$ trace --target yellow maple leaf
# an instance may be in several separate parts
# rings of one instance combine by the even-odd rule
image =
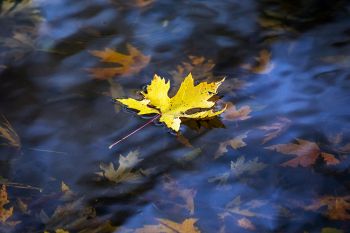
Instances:
[[[170,82],[159,76],[155,75],[150,85],[147,86],[146,92],[141,92],[144,98],[141,100],[136,100],[132,98],[124,99],[115,99],[128,107],[139,111],[137,115],[152,114],[160,114],[160,120],[158,121],[165,123],[166,126],[177,132],[180,130],[181,118],[202,119],[211,118],[220,114],[225,111],[226,107],[218,111],[214,111],[215,100],[210,99],[217,94],[217,90],[224,80],[210,83],[202,82],[195,86],[194,81],[190,73],[184,80],[176,94],[172,97],[168,97],[168,93],[170,88]]]
[[[5,223],[9,217],[10,218],[13,214],[13,207],[10,208],[6,210],[4,206],[9,203],[8,199],[8,195],[6,190],[6,186],[4,185],[3,184],[0,190],[0,223]]]
[[[123,54],[113,50],[114,49],[106,48],[102,51],[98,50],[94,50],[89,52],[95,56],[100,58],[102,62],[109,63],[114,63],[120,65],[116,67],[96,68],[91,68],[87,70],[97,79],[107,79],[112,78],[119,75],[128,76],[135,74],[142,70],[150,61],[150,56],[146,56],[133,46],[128,43],[127,48],[128,54]]]

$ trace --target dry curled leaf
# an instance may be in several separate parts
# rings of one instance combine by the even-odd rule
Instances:
[[[322,152],[316,143],[309,141],[301,139],[296,139],[297,143],[284,144],[280,144],[267,147],[265,149],[273,150],[285,154],[292,155],[296,156],[296,157],[283,163],[282,166],[286,166],[295,167],[299,166],[306,167],[313,165],[319,157],[323,158],[327,165],[334,165],[339,163],[339,159],[336,159],[334,155],[328,153]]]
[[[255,58],[256,62],[257,63],[253,65],[247,64],[242,65],[242,68],[247,70],[253,73],[260,74],[265,74],[270,73],[273,69],[275,64],[271,63],[271,54],[268,50],[264,49],[259,52],[259,56]]]
[[[189,118],[198,120],[201,119],[207,119],[212,118],[224,112],[226,108],[218,111],[214,111],[214,106],[216,102],[211,99],[217,94],[217,90],[224,80],[224,79],[218,82],[209,83],[203,82],[195,86],[194,81],[191,74],[189,74],[182,83],[176,94],[171,99],[168,95],[170,87],[170,82],[156,75],[154,77],[150,85],[147,85],[146,92],[141,92],[144,98],[141,100],[137,100],[132,98],[124,99],[115,99],[130,108],[138,110],[138,115],[153,114],[159,114],[159,121],[164,123],[169,128],[177,132],[180,130],[181,118]]]
[[[103,80],[112,78],[118,76],[128,76],[136,74],[142,70],[146,66],[147,66],[150,61],[150,57],[143,54],[137,49],[131,45],[127,43],[127,48],[128,54],[123,54],[113,50],[114,49],[106,48],[102,51],[98,50],[94,50],[89,52],[95,56],[100,58],[102,62],[115,64],[119,65],[117,67],[93,68],[89,68],[88,71],[97,79]]]
[[[7,205],[9,203],[8,196],[7,192],[6,187],[5,185],[2,185],[0,191],[0,223],[6,223],[6,222],[13,214],[13,207],[7,208],[4,206]]]
[[[220,157],[225,153],[228,151],[227,148],[229,146],[236,150],[236,149],[247,146],[246,145],[246,143],[242,140],[246,138],[247,138],[247,134],[250,132],[246,132],[244,133],[239,135],[235,137],[234,138],[220,143],[219,147],[216,153],[214,158],[216,159]]]
[[[265,131],[266,131],[265,137],[264,138],[262,142],[262,144],[264,144],[269,141],[275,138],[281,134],[288,129],[292,121],[287,118],[283,117],[279,117],[277,122],[273,123],[270,125],[262,126],[258,128]]]
[[[18,135],[8,120],[4,117],[3,116],[3,121],[0,125],[0,138],[2,138],[6,140],[7,142],[5,145],[19,149],[20,149],[21,145],[20,139]]]
[[[100,165],[101,172],[95,173],[100,176],[104,177],[110,181],[117,183],[128,182],[138,182],[138,181],[141,177],[141,172],[139,171],[133,172],[132,170],[142,159],[138,159],[139,153],[137,150],[128,153],[125,157],[122,155],[120,155],[119,160],[119,165],[117,169],[115,169],[115,167],[113,163],[107,164],[109,165],[103,164]]]
[[[185,219],[182,223],[178,223],[170,220],[164,219],[159,219],[157,220],[161,223],[157,225],[146,225],[142,228],[137,229],[136,228],[135,233],[200,233],[199,229],[195,226],[194,225],[198,219],[190,218],[189,219]]]
[[[241,107],[238,110],[235,105],[230,102],[228,102],[227,105],[227,109],[223,115],[222,113],[224,120],[232,121],[236,121],[245,120],[251,118],[249,115],[252,111],[250,107],[246,105]]]
[[[337,220],[350,220],[350,196],[337,197],[335,196],[325,196],[315,200],[312,204],[305,207],[306,210],[316,211],[323,207],[327,207],[327,211],[326,214],[330,219]]]

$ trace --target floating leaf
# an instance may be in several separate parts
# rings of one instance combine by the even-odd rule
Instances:
[[[196,223],[197,219],[191,218],[187,219],[186,219],[181,223],[174,222],[170,220],[164,219],[159,219],[157,220],[161,223],[157,225],[146,225],[142,228],[137,229],[136,228],[135,233],[200,233],[200,232],[196,226],[193,225]]]
[[[259,127],[259,129],[266,131],[267,131],[263,140],[262,144],[264,144],[269,141],[275,138],[281,134],[288,129],[292,121],[287,118],[283,117],[279,117],[278,120],[278,122],[272,123],[274,124]]]
[[[241,107],[242,108],[237,109],[235,105],[230,102],[228,103],[227,104],[227,109],[223,115],[224,120],[233,121],[245,120],[251,118],[249,115],[252,111],[250,107],[246,105]]]
[[[10,146],[15,148],[20,149],[21,145],[20,139],[18,135],[12,126],[9,122],[4,116],[3,119],[3,123],[0,124],[0,138],[2,138],[6,140],[8,142],[4,145]]]
[[[315,200],[313,204],[306,206],[305,209],[308,210],[316,211],[323,207],[327,207],[327,211],[326,214],[330,219],[337,220],[350,220],[350,196],[336,197],[338,196],[325,196]]]
[[[115,167],[113,163],[108,164],[110,165],[101,164],[99,168],[103,171],[102,172],[98,172],[97,174],[103,177],[104,177],[110,181],[117,183],[128,182],[139,182],[137,181],[141,178],[141,174],[140,171],[136,172],[131,171],[142,159],[138,159],[139,153],[137,150],[128,153],[127,156],[120,155],[119,158],[119,165],[117,169],[115,169]]]
[[[195,86],[194,81],[191,74],[189,74],[182,83],[176,95],[170,98],[168,94],[170,87],[170,82],[156,75],[154,77],[150,85],[147,86],[147,92],[142,92],[144,99],[140,100],[136,100],[131,98],[125,99],[118,99],[116,100],[131,108],[137,110],[139,115],[152,114],[160,114],[160,122],[163,122],[168,127],[177,132],[180,130],[181,118],[202,119],[206,119],[214,117],[225,111],[225,108],[215,112],[213,108],[216,102],[209,100],[217,94],[217,90],[218,88],[224,80],[211,83],[203,82]],[[194,112],[190,112],[188,111],[198,110]]]
[[[298,166],[307,167],[312,165],[316,162],[317,158],[322,157],[324,161],[325,161],[327,165],[334,165],[339,163],[339,160],[335,158],[335,156],[321,151],[317,144],[313,142],[301,139],[297,139],[297,143],[284,144],[280,144],[267,147],[264,149],[274,150],[281,153],[296,156],[295,158],[287,161],[281,165],[285,166],[296,167]]]
[[[127,45],[128,54],[127,55],[117,52],[110,48],[106,48],[102,51],[96,50],[90,51],[91,54],[95,56],[100,58],[102,62],[118,64],[118,67],[100,68],[91,68],[87,70],[97,79],[103,80],[112,78],[116,76],[128,76],[136,74],[142,70],[146,66],[147,66],[150,60],[150,56],[146,56],[137,49],[128,43]]]
[[[6,187],[5,185],[2,185],[0,191],[0,223],[6,223],[6,222],[13,214],[13,207],[8,208],[10,209],[5,208],[5,204],[6,205],[9,203],[8,196],[7,192]]]

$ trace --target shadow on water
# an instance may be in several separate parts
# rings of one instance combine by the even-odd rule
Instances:
[[[297,1],[265,0],[261,1],[189,1],[134,0],[130,1],[102,0],[81,1],[56,0],[48,1],[35,0],[10,1],[2,0],[0,17],[0,112],[11,124],[20,139],[20,146],[8,145],[0,146],[0,184],[6,184],[9,201],[5,208],[14,207],[13,216],[5,221],[0,220],[0,232],[39,232],[63,229],[72,232],[140,232],[143,225],[157,225],[160,218],[180,223],[189,218],[199,219],[195,224],[201,232],[311,232],[346,232],[350,228],[349,187],[350,111],[348,107],[350,82],[350,4],[346,1],[311,0]],[[231,102],[231,108],[216,122],[189,122],[181,128],[181,135],[174,134],[161,124],[151,125],[109,150],[108,146],[114,141],[123,137],[148,121],[112,102],[111,97],[139,97],[139,92],[148,84],[155,73],[170,79],[175,90],[190,71],[197,81],[215,81],[227,77],[219,92],[220,104]],[[112,67],[116,64],[102,64],[91,52],[111,48],[124,54],[130,53],[130,44],[151,58],[145,66],[130,75],[120,74],[104,80],[94,78],[91,69],[95,67]],[[126,170],[108,178],[107,170],[113,166],[116,170],[123,163]],[[276,150],[271,145],[294,143],[294,149]],[[307,140],[308,144],[296,152],[297,139]],[[296,165],[289,162],[296,154],[303,157]],[[1,137],[1,143],[9,140]],[[0,217],[3,210],[0,203]]]

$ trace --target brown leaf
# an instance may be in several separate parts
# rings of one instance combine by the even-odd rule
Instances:
[[[278,120],[278,122],[272,123],[274,124],[259,127],[259,129],[266,131],[267,131],[264,138],[262,142],[262,144],[264,144],[269,141],[280,135],[282,133],[288,129],[292,121],[287,118],[283,117],[279,117]]]
[[[335,196],[326,196],[316,199],[313,204],[310,205],[305,207],[306,210],[316,211],[325,206],[327,207],[327,211],[326,214],[330,219],[337,220],[350,220],[350,196],[337,197]]]
[[[264,49],[259,52],[259,56],[255,58],[256,62],[257,63],[253,65],[247,64],[242,65],[242,68],[247,70],[253,73],[260,74],[265,74],[269,73],[273,70],[274,66],[274,64],[270,62],[271,58],[271,54],[268,50]]]
[[[313,165],[316,161],[319,156],[323,158],[327,165],[332,165],[340,163],[332,154],[324,153],[322,152],[316,143],[310,141],[299,139],[297,139],[297,143],[284,144],[280,144],[267,147],[264,149],[274,150],[281,153],[296,156],[296,157],[282,164],[282,166],[286,166],[295,167],[299,166],[306,167]]]
[[[8,208],[10,209],[5,208],[5,204],[6,205],[9,203],[8,196],[7,192],[6,187],[5,185],[2,185],[0,191],[0,223],[6,223],[6,222],[13,214],[13,207]]]
[[[117,52],[110,48],[106,48],[103,51],[97,50],[90,51],[91,54],[95,56],[100,58],[102,62],[118,64],[118,67],[98,68],[91,68],[87,70],[97,79],[103,80],[112,78],[116,76],[129,76],[135,74],[139,72],[146,66],[147,66],[150,61],[150,56],[146,56],[137,49],[131,45],[127,44],[128,55]]]
[[[218,149],[216,153],[214,158],[216,159],[220,157],[229,150],[226,149],[228,148],[226,147],[231,146],[235,150],[246,146],[246,143],[242,140],[246,138],[247,138],[247,134],[250,132],[248,131],[244,133],[235,137],[232,139],[225,141],[221,143],[220,144]]]
[[[196,190],[192,189],[186,189],[180,186],[175,180],[168,176],[164,177],[166,178],[164,184],[164,189],[168,192],[169,192],[171,196],[173,196],[181,198],[185,202],[185,206],[188,211],[189,211],[190,215],[193,215],[194,213],[195,208],[194,203],[194,198],[196,195]]]
[[[249,115],[252,111],[250,107],[246,105],[241,107],[242,108],[237,109],[235,105],[230,102],[227,103],[227,108],[225,112],[222,115],[224,119],[224,120],[233,121],[245,120],[251,118]]]
[[[195,222],[196,224],[197,219],[192,218],[186,219],[181,223],[177,223],[170,220],[164,219],[159,219],[157,220],[161,223],[157,225],[146,225],[142,228],[137,229],[136,228],[135,233],[200,233],[200,232],[197,227],[194,226]]]
[[[249,219],[245,218],[242,218],[237,220],[237,225],[243,228],[248,230],[255,231],[256,229],[256,227],[254,225]]]
[[[20,149],[21,145],[20,139],[18,135],[12,126],[7,119],[3,116],[3,121],[0,125],[0,138],[2,138],[6,140],[8,142],[4,144],[15,148]]]

